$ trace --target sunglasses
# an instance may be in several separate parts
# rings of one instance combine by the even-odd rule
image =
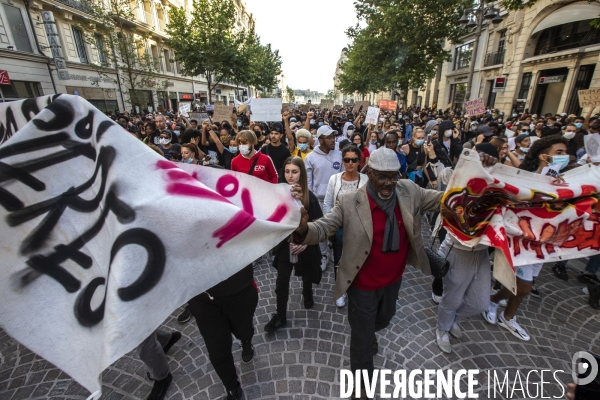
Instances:
[[[357,158],[343,158],[343,162],[346,163],[358,163],[359,159]]]

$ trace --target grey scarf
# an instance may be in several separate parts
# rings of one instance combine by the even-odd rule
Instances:
[[[373,188],[370,181],[367,182],[367,191],[378,207],[382,209],[386,213],[387,219],[384,233],[384,237],[382,249],[382,253],[391,252],[399,252],[399,242],[400,238],[397,218],[395,215],[395,207],[397,207],[397,195],[394,187],[394,189],[390,198],[386,200],[381,199],[377,194]]]

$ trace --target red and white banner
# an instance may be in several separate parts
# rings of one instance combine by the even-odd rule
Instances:
[[[0,326],[14,338],[67,373],[83,386],[98,396],[100,372],[147,338],[173,311],[191,298],[231,276],[276,245],[297,227],[300,219],[299,208],[290,195],[288,184],[274,185],[245,174],[191,165],[179,168],[180,164],[169,162],[111,120],[79,96],[57,95],[0,104],[0,179],[0,241],[2,245],[0,271]]]
[[[442,200],[442,213],[445,228],[465,245],[474,246],[479,243],[499,248],[510,264],[514,266],[579,258],[596,254],[600,251],[600,166],[586,165],[564,173],[565,186],[557,186],[552,183],[553,177],[536,174],[499,164],[487,169],[483,168],[476,152],[464,149]]]

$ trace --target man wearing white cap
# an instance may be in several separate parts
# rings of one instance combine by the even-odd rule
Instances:
[[[317,139],[319,143],[309,155],[304,159],[307,175],[308,189],[316,195],[322,210],[323,210],[324,201],[330,177],[335,174],[342,172],[342,155],[341,151],[335,149],[335,134],[338,132],[327,125],[324,125],[317,130]],[[323,271],[326,269],[328,261],[333,258],[328,246],[326,237],[320,244],[322,256],[321,267]]]
[[[301,222],[294,235],[295,242],[305,244],[315,244],[334,234],[338,229],[343,228],[344,251],[341,257],[333,296],[335,300],[347,292],[349,302],[348,317],[351,329],[350,358],[351,370],[366,369],[372,374],[374,369],[373,356],[377,351],[377,342],[375,332],[387,327],[396,311],[396,303],[404,271],[408,262],[427,275],[431,274],[421,235],[421,211],[439,211],[442,192],[423,189],[409,180],[400,180],[400,165],[394,150],[381,147],[372,153],[368,163],[367,173],[369,180],[365,186],[340,196],[334,208],[322,218],[309,224],[304,211]]]

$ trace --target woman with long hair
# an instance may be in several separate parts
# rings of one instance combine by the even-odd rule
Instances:
[[[362,140],[362,135],[360,132],[356,132],[350,136],[350,142],[356,146],[361,153],[360,162],[360,170],[362,170],[367,163],[370,156],[370,152],[365,145]]]
[[[201,152],[197,145],[190,143],[186,143],[181,146],[181,153],[182,157],[181,162],[183,163],[203,165],[202,161],[205,155]]]
[[[381,147],[381,142],[377,133],[378,132],[373,131],[369,133],[368,147],[369,153],[370,153]]]
[[[410,143],[403,145],[401,148],[406,157],[407,171],[407,177],[421,187],[425,188],[427,184],[427,179],[424,173],[424,169],[426,166],[427,155],[424,147],[426,134],[422,128],[416,128],[413,133],[413,136]]]
[[[314,306],[312,283],[320,283],[321,270],[320,266],[321,256],[319,245],[294,245],[289,239],[285,239],[273,249],[274,257],[273,266],[277,269],[276,294],[277,308],[270,321],[263,329],[267,332],[274,332],[287,323],[287,309],[291,272],[295,269],[295,275],[302,277],[304,307],[309,310]],[[285,180],[289,185],[299,184],[303,195],[302,204],[309,215],[309,221],[313,221],[323,216],[317,197],[308,189],[307,173],[302,158],[292,155],[285,160],[283,168]]]
[[[338,197],[344,193],[356,190],[366,184],[368,180],[367,175],[360,173],[359,166],[361,158],[361,153],[358,147],[353,144],[349,144],[342,149],[342,160],[344,168],[344,172],[335,174],[330,177],[325,197],[323,210],[325,214],[335,205]],[[337,265],[341,257],[343,245],[342,241],[343,235],[343,228],[335,233],[333,241],[334,267],[335,276],[337,277]],[[339,308],[345,306],[347,297],[345,293],[343,296],[336,300],[336,304]]]

